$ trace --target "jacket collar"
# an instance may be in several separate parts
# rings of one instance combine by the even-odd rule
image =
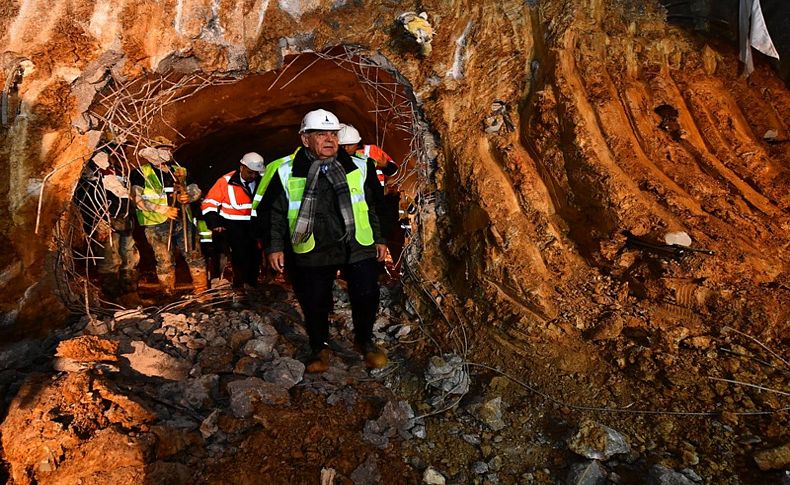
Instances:
[[[296,153],[293,164],[293,175],[297,177],[307,177],[307,176],[311,162],[306,152],[306,148],[302,147]],[[350,173],[357,168],[350,156],[344,150],[338,149],[337,159],[341,164],[346,174]]]
[[[242,181],[239,168],[238,170],[237,168],[232,174],[230,178],[228,183],[233,185],[237,185],[246,186],[246,181],[244,184]],[[260,173],[256,178],[255,180],[257,181],[261,179]]]

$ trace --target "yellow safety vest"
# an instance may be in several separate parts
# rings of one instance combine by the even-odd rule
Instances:
[[[256,209],[262,200],[268,186],[280,167],[285,163],[290,163],[302,147],[299,147],[295,152],[287,156],[273,161],[266,166],[264,173],[253,197],[252,206],[252,215],[253,217],[257,215]]]
[[[140,167],[140,169],[145,181],[142,196],[143,199],[154,203],[154,204],[168,206],[167,198],[162,181],[160,180],[151,164],[148,163]],[[153,211],[149,211],[137,209],[136,213],[138,222],[142,226],[148,226],[160,224],[168,220],[166,215]]]
[[[148,163],[140,167],[141,172],[145,180],[142,197],[144,200],[151,201],[158,205],[168,205],[166,192],[172,192],[173,188],[165,188],[162,183],[151,164]],[[168,220],[167,216],[155,211],[149,211],[137,209],[136,212],[138,223],[142,226],[148,226],[161,224]],[[192,215],[191,210],[187,204],[186,211],[188,220],[192,221]]]
[[[206,221],[201,219],[193,218],[193,224],[197,227],[199,238],[200,243],[209,243],[213,242],[213,238],[212,231],[208,227]]]
[[[346,174],[355,222],[355,239],[360,245],[369,246],[374,243],[373,234],[368,215],[368,207],[365,197],[364,187],[367,171],[367,161],[355,157],[351,157],[357,169]],[[292,236],[300,209],[306,183],[306,177],[292,177],[293,155],[288,157],[287,163],[283,162],[277,171],[289,202],[287,216],[289,224],[289,232]],[[305,243],[293,244],[293,251],[298,254],[304,254],[314,249],[316,243],[312,233]]]

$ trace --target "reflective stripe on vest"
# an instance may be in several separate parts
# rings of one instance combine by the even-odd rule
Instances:
[[[247,194],[242,187],[230,184],[229,181],[231,176],[226,174],[225,178],[227,189],[228,203],[222,202],[219,209],[219,213],[221,217],[232,220],[250,220],[252,211],[252,203],[244,200],[248,198]],[[242,199],[240,204],[238,199]],[[237,195],[239,196],[237,200]]]
[[[256,209],[262,200],[268,186],[280,167],[284,164],[291,162],[301,148],[300,147],[292,154],[273,161],[266,166],[265,171],[253,197],[252,206],[253,217],[257,215]]]
[[[356,170],[346,174],[355,222],[355,239],[361,246],[369,246],[374,243],[373,234],[368,215],[368,206],[365,199],[364,186],[367,170],[367,162],[352,156],[353,163],[357,166]],[[292,237],[298,216],[306,183],[306,177],[292,177],[292,158],[287,163],[283,163],[277,171],[289,202],[287,216],[289,224],[289,233]],[[293,251],[298,254],[304,254],[314,249],[315,245],[314,235],[312,233],[306,243],[293,244]]]
[[[139,168],[144,178],[144,184],[142,198],[147,201],[159,205],[168,206],[167,199],[166,190],[151,164],[145,164]],[[168,219],[166,215],[153,211],[149,211],[137,209],[136,212],[138,223],[142,226],[146,226],[157,225],[167,221]]]
[[[247,221],[251,219],[253,208],[252,200],[242,186],[229,183],[235,171],[227,174],[219,178],[209,191],[201,204],[202,212],[204,215],[210,212],[216,212],[225,219]]]
[[[209,243],[213,242],[213,236],[212,232],[208,227],[206,221],[201,219],[193,218],[192,220],[197,229],[199,236],[199,241],[205,243]]]

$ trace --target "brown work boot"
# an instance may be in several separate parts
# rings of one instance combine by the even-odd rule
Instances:
[[[190,268],[190,273],[192,281],[194,295],[200,295],[206,292],[208,288],[208,284],[207,273],[204,268]]]
[[[310,373],[323,373],[329,368],[330,362],[330,351],[327,347],[311,355],[306,364],[305,368],[305,372]]]
[[[134,292],[130,292],[123,295],[119,298],[119,303],[128,308],[138,307],[144,304],[138,293],[135,290]]]
[[[175,273],[168,273],[166,274],[157,274],[157,278],[160,284],[161,289],[163,293],[167,296],[172,296],[175,292]]]
[[[388,359],[385,352],[380,348],[371,340],[362,343],[356,342],[356,348],[364,357],[367,368],[372,369],[377,369],[386,367],[388,363]]]

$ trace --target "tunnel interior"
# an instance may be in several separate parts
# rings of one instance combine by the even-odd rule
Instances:
[[[411,110],[403,102],[414,96],[385,69],[372,66],[362,57],[338,58],[330,53],[303,53],[285,57],[282,69],[245,77],[237,82],[211,86],[192,95],[163,113],[161,132],[175,140],[177,147],[173,158],[188,168],[194,179],[205,193],[217,178],[236,168],[243,154],[252,151],[258,152],[268,162],[289,154],[301,145],[298,130],[304,113],[319,108],[326,109],[336,114],[342,123],[351,124],[359,130],[364,144],[377,144],[402,167],[390,183],[394,186],[405,182],[414,164],[409,154],[412,141],[410,126]]]
[[[167,104],[142,133],[132,133],[124,138],[145,140],[161,134],[175,143],[174,160],[188,169],[191,178],[205,195],[219,177],[238,168],[240,159],[245,153],[253,151],[262,155],[267,163],[294,152],[301,144],[298,132],[303,116],[311,110],[322,108],[335,113],[341,122],[353,125],[360,131],[363,144],[377,144],[400,166],[398,172],[387,180],[387,193],[402,192],[401,203],[404,207],[412,199],[416,180],[415,165],[418,157],[414,149],[414,96],[407,84],[397,79],[397,74],[380,67],[361,55],[350,55],[345,47],[337,47],[320,53],[308,52],[285,56],[280,69],[263,73],[248,74],[240,78],[221,78],[195,91],[178,93],[178,102]],[[138,268],[146,281],[155,282],[155,257],[141,227],[135,227],[134,238],[141,257]],[[142,161],[127,147],[125,160],[113,160],[118,164],[127,164],[120,171],[134,170]],[[182,255],[176,254],[178,281],[190,279]],[[147,92],[142,86],[149,81],[141,80],[138,92]],[[88,230],[88,244],[92,244]]]

